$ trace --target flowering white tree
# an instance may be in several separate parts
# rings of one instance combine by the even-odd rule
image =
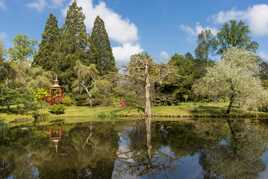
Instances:
[[[235,104],[242,109],[247,110],[256,110],[260,107],[264,106],[267,100],[266,100],[268,96],[267,93],[262,86],[261,81],[259,78],[259,66],[258,62],[257,57],[254,53],[241,49],[231,48],[226,50],[223,56],[222,60],[216,63],[216,65],[207,69],[207,73],[204,78],[200,80],[194,85],[194,89],[195,93],[202,96],[220,97],[229,98],[229,104],[226,112],[230,113],[232,108]]]

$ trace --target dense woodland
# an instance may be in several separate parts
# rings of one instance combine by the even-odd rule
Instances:
[[[105,24],[101,17],[96,18],[92,32],[88,33],[84,22],[85,18],[81,8],[74,2],[68,9],[64,24],[60,28],[55,16],[51,14],[47,20],[40,44],[25,35],[20,34],[14,37],[12,48],[6,50],[1,42],[0,51],[0,110],[16,113],[23,113],[35,110],[43,106],[42,98],[47,95],[53,79],[57,76],[65,91],[64,105],[92,106],[119,105],[119,100],[126,100],[128,106],[144,110],[145,63],[149,65],[149,70],[151,89],[151,100],[154,105],[177,105],[182,102],[196,101],[201,102],[221,101],[228,102],[227,114],[231,111],[234,106],[245,110],[266,111],[268,106],[268,94],[266,90],[268,75],[268,65],[256,53],[259,44],[251,40],[249,28],[243,21],[231,21],[223,25],[219,32],[215,35],[209,30],[205,30],[199,34],[196,47],[195,54],[188,53],[184,54],[177,53],[172,56],[166,64],[159,64],[146,52],[134,55],[130,58],[130,62],[124,67],[119,68],[116,64],[107,32],[105,28]]]

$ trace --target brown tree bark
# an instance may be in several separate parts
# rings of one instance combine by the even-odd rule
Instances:
[[[145,116],[149,118],[151,118],[152,115],[151,110],[151,104],[150,89],[150,82],[149,69],[149,65],[147,60],[145,63]]]
[[[235,89],[233,84],[231,80],[230,82],[230,87],[232,91],[232,93],[230,97],[229,98],[229,103],[226,113],[229,114],[230,114],[231,110],[232,109],[235,98]]]

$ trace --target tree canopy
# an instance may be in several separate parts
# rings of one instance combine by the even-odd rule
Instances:
[[[249,35],[250,31],[248,25],[246,25],[243,21],[239,21],[231,20],[223,25],[223,26],[220,30],[217,35],[217,41],[218,51],[216,51],[220,54],[223,54],[226,49],[234,47],[244,49],[246,50],[255,52],[259,46],[257,42],[251,40],[250,36]]]
[[[9,49],[9,58],[14,61],[21,61],[25,60],[30,59],[32,58],[35,52],[35,47],[37,43],[36,41],[31,39],[25,35],[17,35],[13,40],[13,47]]]
[[[58,23],[56,17],[52,14],[50,14],[47,21],[44,32],[43,32],[42,36],[42,40],[39,46],[39,48],[38,52],[34,58],[33,65],[36,66],[41,66],[43,69],[53,71],[51,70],[55,70],[58,64],[58,60],[57,51],[59,47],[60,33],[60,31],[58,27]]]
[[[63,83],[67,91],[71,91],[71,87],[72,83],[75,79],[75,73],[73,69],[75,65],[78,60],[86,64],[90,64],[90,60],[87,55],[88,45],[88,36],[86,31],[86,27],[84,23],[85,17],[82,11],[82,8],[77,6],[76,0],[74,1],[69,8],[66,15],[65,22],[61,30],[60,45],[58,53],[58,57],[59,61],[56,72],[59,74],[59,77]]]
[[[95,48],[96,52],[96,57],[95,55],[96,61],[96,66],[101,75],[104,75],[109,73],[110,72],[114,72],[117,70],[116,67],[115,60],[112,51],[109,38],[105,27],[104,21],[98,16],[95,20],[94,25],[91,36],[92,44],[93,48]]]
[[[257,62],[257,58],[255,54],[245,50],[236,48],[230,48],[224,52],[222,60],[220,61],[214,66],[207,69],[207,74],[199,81],[195,85],[195,93],[204,96],[219,97],[223,97],[229,99],[229,105],[226,113],[230,113],[234,105],[238,106],[243,109],[257,109],[266,103],[264,99],[266,99],[267,93],[262,86],[261,81],[259,78],[259,66]]]
[[[198,34],[197,46],[195,50],[195,55],[197,59],[203,60],[207,61],[209,57],[209,54],[212,53],[215,48],[216,44],[216,41],[214,36],[211,31],[212,30],[205,30]]]

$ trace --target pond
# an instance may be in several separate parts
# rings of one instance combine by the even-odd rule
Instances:
[[[41,178],[48,179],[68,179],[79,178],[102,179],[133,179],[137,178],[148,179],[160,179],[164,178],[173,179],[201,179],[205,178],[248,179],[255,178],[264,179],[268,178],[268,124],[262,122],[243,119],[216,119],[210,120],[172,122],[172,121],[152,122],[150,126],[142,120],[123,122],[96,122],[80,124],[50,126],[34,128],[20,127],[0,130],[0,178],[15,179]]]

